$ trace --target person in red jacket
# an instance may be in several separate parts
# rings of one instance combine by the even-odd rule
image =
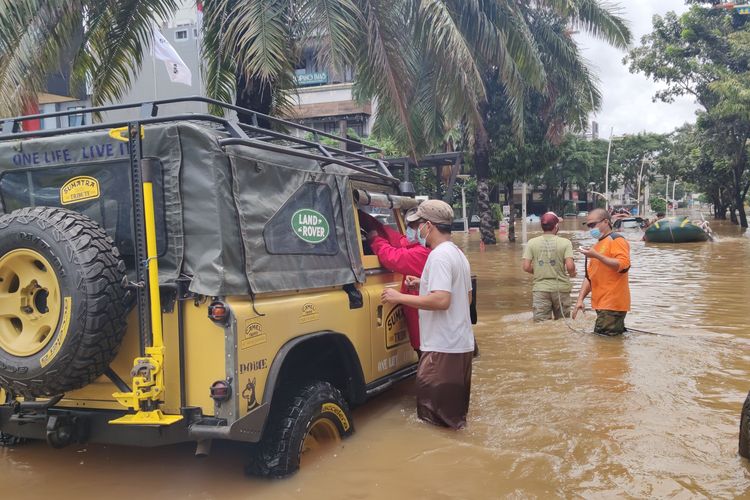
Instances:
[[[418,222],[407,223],[407,237],[389,227],[385,226],[372,216],[359,210],[360,226],[367,231],[368,242],[373,252],[385,268],[403,275],[405,280],[402,281],[401,292],[413,295],[419,295],[418,289],[410,289],[406,284],[405,279],[408,275],[421,277],[430,249],[419,244],[416,237],[416,228]],[[420,355],[420,343],[418,310],[407,306],[403,306],[406,321],[412,347]]]

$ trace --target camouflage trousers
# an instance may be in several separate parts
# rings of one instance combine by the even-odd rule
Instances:
[[[558,320],[570,316],[571,302],[570,291],[562,292],[555,292],[533,291],[532,295],[533,299],[533,318],[535,322],[544,321],[552,319]]]
[[[597,316],[594,329],[594,332],[600,335],[614,336],[622,334],[626,330],[624,321],[627,313],[623,311],[601,310],[596,310]]]

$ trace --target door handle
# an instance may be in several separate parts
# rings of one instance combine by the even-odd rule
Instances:
[[[383,320],[382,315],[383,317],[383,305],[379,305],[377,308],[377,324],[379,327],[382,326]]]

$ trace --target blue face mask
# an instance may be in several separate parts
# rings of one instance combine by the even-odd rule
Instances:
[[[417,239],[420,245],[421,245],[425,247],[427,246],[426,235],[423,237],[421,235],[421,231],[423,226],[425,225],[421,225],[417,230]],[[429,230],[428,233],[429,235]]]
[[[407,240],[411,243],[417,243],[418,239],[417,230],[411,227],[407,227],[406,230],[406,236]]]
[[[601,231],[597,228],[595,228],[590,230],[590,236],[595,239],[600,239],[602,235]]]

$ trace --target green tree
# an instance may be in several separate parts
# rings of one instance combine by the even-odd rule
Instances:
[[[749,90],[750,86],[750,34],[746,22],[726,11],[693,6],[689,11],[678,17],[673,11],[663,17],[654,16],[654,31],[643,37],[640,46],[632,50],[626,59],[632,72],[642,72],[655,80],[665,83],[666,87],[655,94],[655,98],[668,102],[681,95],[692,95],[705,111],[699,113],[698,126],[706,137],[711,137],[712,160],[708,172],[722,177],[725,170],[730,173],[730,213],[739,212],[738,223],[743,227],[748,227],[744,204],[749,187],[747,143],[750,138]]]
[[[712,138],[710,130],[702,129],[695,125],[689,124],[675,130],[668,138],[668,143],[659,158],[658,171],[663,175],[668,175],[673,179],[679,178],[694,186],[695,190],[703,193],[707,202],[713,204],[715,217],[719,219],[725,219],[727,209],[731,204],[731,175],[722,156],[720,149]],[[658,192],[664,192],[664,184],[654,185],[654,189]]]
[[[633,135],[629,135],[613,140],[610,161],[610,180],[609,187],[610,193],[623,185],[627,193],[632,193],[633,198],[638,199],[638,178],[642,173],[641,188],[645,183],[645,179],[652,179],[657,170],[658,159],[667,144],[667,137],[661,134],[647,133],[641,133]]]
[[[604,177],[608,142],[601,139],[588,140],[574,134],[567,134],[560,145],[558,158],[554,168],[547,168],[539,179],[539,184],[545,186],[545,202],[554,210],[564,210],[564,194],[571,186],[577,186],[580,191],[587,192],[589,183],[593,182],[595,190],[600,191],[604,188],[598,185]],[[579,207],[572,207],[576,213]]]
[[[203,49],[207,95],[228,102],[234,96],[238,104],[263,112],[282,113],[295,84],[294,71],[301,49],[311,43],[319,49],[317,58],[337,69],[353,68],[357,75],[355,94],[362,99],[377,98],[379,106],[377,129],[398,140],[414,155],[429,150],[458,119],[479,123],[478,106],[485,94],[478,60],[496,67],[514,103],[521,102],[525,81],[540,86],[544,72],[516,3],[508,0],[475,1],[441,0],[204,0]],[[77,86],[89,81],[94,105],[117,100],[128,90],[142,63],[151,42],[152,25],[160,19],[168,18],[177,8],[177,0],[0,0],[0,115],[17,113],[44,88],[47,72],[59,66],[62,59],[70,59]],[[522,107],[513,104],[517,116]]]
[[[478,203],[482,223],[481,230],[483,243],[496,243],[491,222],[489,195],[491,178],[504,187],[507,195],[512,201],[513,183],[518,180],[530,179],[555,159],[554,146],[560,143],[565,129],[578,130],[587,121],[589,113],[599,107],[601,97],[594,77],[585,63],[571,34],[571,28],[581,29],[620,48],[625,48],[630,40],[630,32],[616,11],[596,0],[574,0],[566,2],[547,2],[519,3],[518,7],[527,26],[534,49],[545,70],[543,85],[528,85],[520,97],[510,89],[494,66],[487,64],[484,74],[487,99],[479,108],[483,126],[475,127],[473,164],[478,180]]]

